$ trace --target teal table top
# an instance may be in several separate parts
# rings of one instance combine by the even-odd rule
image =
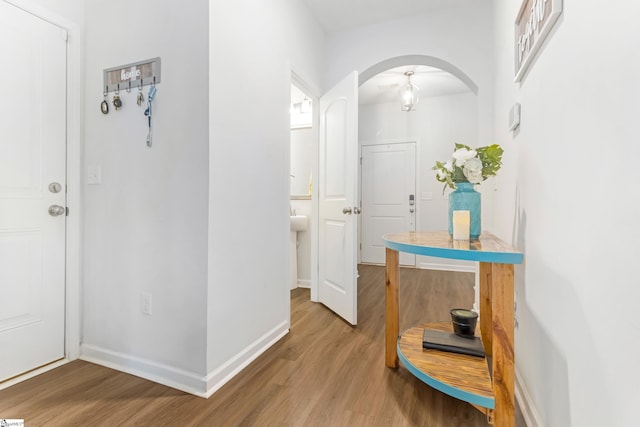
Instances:
[[[524,254],[489,232],[483,232],[478,239],[468,240],[453,240],[447,231],[438,231],[434,232],[408,232],[387,234],[382,237],[386,247],[393,250],[426,256],[501,264],[522,264]]]

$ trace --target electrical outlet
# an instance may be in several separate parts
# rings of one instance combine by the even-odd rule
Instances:
[[[149,293],[143,292],[141,295],[141,310],[143,314],[150,315],[152,314],[152,295]]]

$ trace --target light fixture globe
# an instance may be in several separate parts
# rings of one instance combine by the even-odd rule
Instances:
[[[419,88],[411,83],[411,76],[415,73],[412,71],[408,71],[404,73],[407,77],[407,84],[403,86],[400,90],[400,95],[401,109],[406,112],[415,110],[415,106],[419,103]]]
[[[310,113],[312,110],[312,104],[310,99],[305,95],[305,96],[300,106],[300,112],[303,113]]]

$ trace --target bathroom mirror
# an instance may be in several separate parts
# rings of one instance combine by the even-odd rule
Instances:
[[[312,157],[314,142],[314,131],[312,126],[313,108],[312,98],[296,85],[291,84],[291,104],[290,115],[291,119],[290,152],[290,177],[291,181],[290,190],[290,195],[291,199],[310,199],[312,186]]]

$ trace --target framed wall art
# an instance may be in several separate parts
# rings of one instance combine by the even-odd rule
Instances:
[[[523,0],[515,22],[515,82],[520,82],[533,61],[545,39],[551,30],[561,14],[563,9],[563,0]]]

